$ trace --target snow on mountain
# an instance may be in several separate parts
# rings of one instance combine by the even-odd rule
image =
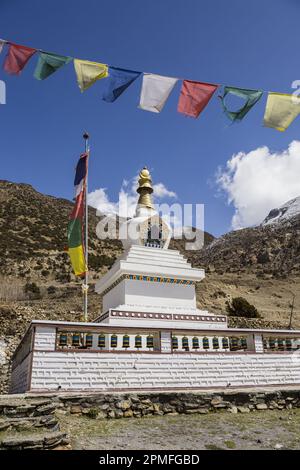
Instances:
[[[277,208],[271,210],[267,217],[264,220],[261,225],[264,226],[284,222],[296,216],[300,216],[300,196],[285,203],[281,206]]]

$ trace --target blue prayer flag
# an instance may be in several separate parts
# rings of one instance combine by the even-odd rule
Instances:
[[[114,102],[142,73],[140,72],[113,67],[109,67],[109,76],[107,80],[107,87],[103,95],[102,99],[107,102]]]
[[[86,177],[87,169],[87,161],[88,155],[87,153],[83,153],[80,157],[76,167],[74,183],[75,186],[79,185],[82,180],[82,179]]]

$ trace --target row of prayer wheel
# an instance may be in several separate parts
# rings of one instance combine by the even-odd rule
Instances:
[[[238,338],[234,337],[229,338],[224,336],[221,340],[221,348],[226,349],[235,350],[242,349],[247,350],[247,341],[245,337]],[[181,345],[183,350],[189,350],[190,347],[189,338],[185,336],[181,338]],[[214,350],[220,349],[220,338],[216,337],[212,337],[212,346]],[[202,349],[206,350],[210,349],[209,337],[202,337]],[[200,340],[196,336],[192,338],[192,349],[200,349]],[[172,336],[172,349],[174,350],[179,349],[179,342],[177,336]]]
[[[93,334],[87,333],[84,339],[82,338],[80,333],[72,333],[71,336],[71,346],[76,348],[77,347],[84,347],[91,348],[93,345]],[[59,346],[64,347],[68,346],[68,333],[60,333],[59,338]],[[103,333],[99,333],[97,343],[99,348],[106,348],[106,335]],[[126,349],[130,347],[130,336],[126,334],[121,337],[122,343],[122,347]],[[115,333],[110,336],[110,347],[114,348],[118,347],[118,337]],[[149,334],[146,338],[146,347],[150,349],[154,347],[154,339],[153,335]],[[134,347],[138,349],[142,347],[142,336],[138,334],[134,338]]]
[[[233,351],[242,349],[247,350],[247,341],[245,337],[237,338],[239,337],[227,337],[219,338],[215,336],[212,339],[212,347],[214,350],[223,349],[229,349]],[[82,347],[90,348],[93,347],[93,334],[87,333],[83,335],[79,333],[73,333],[71,336],[71,346],[75,348]],[[110,348],[118,348],[118,340],[121,339],[121,344],[124,349],[130,348],[130,337],[126,334],[120,338],[115,334],[110,335]],[[66,347],[69,345],[68,338],[68,333],[60,333],[59,338],[59,347]],[[103,332],[98,335],[97,343],[99,348],[103,348],[107,347],[106,336]],[[185,350],[190,350],[190,340],[187,336],[181,337],[181,348]],[[150,333],[146,338],[146,347],[151,350],[154,346],[154,337]],[[142,348],[142,336],[138,334],[134,338],[134,347],[138,349]],[[191,340],[192,349],[200,349],[200,340],[198,337],[194,336]],[[210,349],[209,337],[202,337],[202,348],[206,350]],[[179,341],[176,336],[172,336],[172,350],[179,350]],[[269,349],[276,349],[275,340],[269,338]],[[286,340],[286,348],[292,349],[292,344],[291,340]],[[278,349],[284,349],[283,343],[278,339]]]
[[[271,337],[263,340],[264,344],[264,349],[277,350],[275,349],[282,350],[286,350],[290,351],[294,348],[293,347],[292,339],[288,338],[275,338]]]

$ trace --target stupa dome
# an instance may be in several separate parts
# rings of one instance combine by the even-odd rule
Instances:
[[[160,248],[168,248],[171,236],[171,230],[168,224],[160,217],[155,208],[152,201],[152,195],[153,191],[151,175],[148,169],[144,167],[139,174],[138,186],[137,190],[139,197],[134,217],[120,225],[120,233],[123,246],[125,249],[129,249],[133,245],[139,245]]]

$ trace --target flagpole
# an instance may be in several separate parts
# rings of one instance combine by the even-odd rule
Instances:
[[[83,288],[84,306],[84,321],[87,322],[88,320],[88,203],[87,199],[88,197],[88,177],[89,155],[89,135],[86,131],[83,135],[85,142],[85,152],[88,154],[87,167],[85,182],[85,258],[86,266],[85,279]]]

